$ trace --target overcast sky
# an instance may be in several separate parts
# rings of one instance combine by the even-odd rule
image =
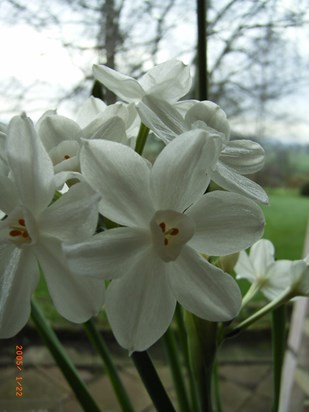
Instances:
[[[59,90],[68,90],[83,79],[84,73],[79,67],[79,62],[76,56],[72,57],[57,38],[58,34],[49,29],[39,32],[25,24],[21,24],[12,26],[3,24],[0,27],[0,51],[1,55],[0,80],[2,89],[12,78],[14,82],[9,86],[14,88],[14,84],[21,84],[31,89],[30,98],[26,106],[21,108],[31,117],[35,120],[46,110],[55,108],[55,100]],[[262,125],[265,136],[271,136],[284,141],[291,140],[297,142],[304,142],[309,143],[309,101],[308,97],[309,85],[307,84],[302,89],[272,105],[271,109],[286,119],[289,113],[289,121],[269,119]],[[232,125],[238,132],[257,131],[259,120],[248,115],[239,119],[234,119]],[[0,93],[0,120],[7,123],[12,115],[16,114],[14,102]],[[175,40],[182,38],[189,44],[195,42],[195,32],[184,23],[180,30],[174,33]],[[305,60],[309,61],[308,29],[301,35],[297,34]],[[173,45],[170,41],[161,52],[159,59],[163,61],[173,56]],[[93,63],[97,63],[97,56],[90,52],[85,52],[82,56],[83,64],[91,67]],[[60,105],[59,113],[74,117],[68,104]],[[183,58],[185,63],[189,63],[189,56]],[[266,112],[264,119],[268,116]]]

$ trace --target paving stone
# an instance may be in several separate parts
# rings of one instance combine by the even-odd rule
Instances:
[[[23,389],[23,397],[16,397],[16,371],[11,368],[10,373],[6,370],[5,374],[7,378],[5,382],[1,381],[0,398],[0,412],[8,411],[9,412],[30,411],[34,412],[38,411],[43,412],[62,411],[61,403],[66,394],[70,392],[67,384],[56,367],[52,369],[48,373],[37,368],[32,368],[29,370],[24,370],[17,375],[24,377],[20,382]]]
[[[152,403],[145,389],[142,384],[136,371],[132,369],[128,370],[123,370],[120,374],[123,384],[127,391],[132,403],[136,409],[136,411],[142,411],[146,410],[153,411],[156,409],[152,409]],[[104,376],[100,376],[93,382],[88,385],[89,390],[100,408],[105,412],[118,412],[121,410],[119,404],[108,377]],[[65,411],[70,412],[81,412],[82,410],[76,400],[72,397],[65,402]]]
[[[237,411],[242,404],[251,397],[252,392],[248,389],[244,387],[229,381],[220,382],[220,393],[222,405],[223,410],[226,411],[233,412]]]
[[[271,409],[272,404],[272,400],[267,397],[260,397],[262,396],[256,394],[252,394],[244,403],[244,404],[240,406],[241,407],[234,411],[237,412],[253,412],[270,411]],[[292,411],[295,412],[300,412],[298,411]]]
[[[255,392],[257,397],[264,398],[272,399],[273,393],[273,378],[272,369],[273,368],[269,367],[268,372],[261,380],[257,387],[256,386]]]
[[[220,379],[225,380],[231,381],[253,389],[260,384],[260,383],[269,373],[269,365],[257,365],[254,364],[250,365],[220,365],[219,370]]]

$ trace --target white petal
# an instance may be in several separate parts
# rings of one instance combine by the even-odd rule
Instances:
[[[13,173],[18,193],[23,204],[31,210],[34,215],[46,208],[52,199],[55,190],[55,186],[53,180],[54,176],[53,165],[37,134],[30,120],[24,115],[14,117],[9,124],[7,149],[9,165]]]
[[[171,291],[167,277],[165,275],[165,263],[150,252],[145,254],[136,264],[128,266],[128,270],[126,276],[112,281],[107,290],[106,299],[106,310],[107,316],[115,336],[120,345],[132,352],[146,350],[160,338],[164,334],[171,322],[175,308],[176,302]]]
[[[186,131],[182,117],[174,107],[169,103],[151,96],[145,96],[137,105],[137,110],[143,123],[148,127],[166,144],[182,133]]]
[[[257,274],[262,275],[266,275],[269,266],[273,264],[275,260],[274,255],[275,251],[272,242],[266,239],[261,239],[251,247],[250,254],[250,258]]]
[[[49,151],[49,155],[54,165],[54,170],[56,174],[63,171],[75,171],[80,172],[79,160],[80,142],[72,140],[64,140],[52,149]]]
[[[247,279],[252,283],[256,281],[257,277],[257,273],[253,265],[251,260],[248,255],[245,251],[241,251],[237,262],[234,268],[235,271],[237,275],[236,278],[239,279],[243,278]]]
[[[192,126],[194,122],[198,121],[202,121],[206,123],[209,127],[220,132],[224,134],[226,139],[228,139],[230,134],[230,127],[226,115],[222,109],[216,104],[210,101],[203,101],[201,102],[195,102],[185,115],[185,121],[188,127]]]
[[[201,130],[193,130],[180,135],[166,146],[155,161],[152,171],[152,189],[154,198],[158,209],[169,209],[182,212],[193,203],[197,201],[203,194],[208,186],[209,180],[208,172],[211,172],[212,168],[218,157],[220,149],[220,142],[209,137],[205,131]]]
[[[99,197],[86,183],[78,183],[72,187],[63,195],[43,212],[40,217],[38,223],[40,227],[40,231],[47,235],[59,238],[63,241],[73,241],[77,242],[89,237],[95,232],[98,219],[98,205]]]
[[[105,110],[107,106],[101,99],[91,96],[82,104],[77,113],[76,117],[76,121],[81,128],[84,128],[96,118],[98,114],[102,114]]]
[[[260,291],[270,300],[272,300],[279,296],[279,295],[291,285],[292,279],[292,261],[286,260],[279,260],[274,262],[269,269],[267,274],[268,280],[264,287]]]
[[[120,117],[116,116],[107,120],[96,130],[86,130],[85,133],[92,139],[104,139],[121,143],[127,144],[127,139],[125,125],[124,121]],[[92,127],[94,122],[88,127]]]
[[[54,180],[56,188],[59,190],[61,190],[62,189],[64,184],[69,180],[75,180],[81,182],[86,182],[86,180],[83,175],[79,172],[67,171],[61,171],[54,176]]]
[[[130,148],[118,143],[105,140],[91,140],[85,142],[81,152],[81,167],[82,173],[86,178],[90,185],[101,194],[103,200],[100,205],[100,212],[113,221],[126,226],[135,226],[139,227],[144,224],[148,227],[149,223],[154,212],[150,196],[149,181],[150,170],[147,162]]]
[[[213,172],[212,177],[213,181],[215,182],[224,189],[241,194],[250,198],[256,201],[264,204],[268,204],[268,197],[265,191],[258,184],[234,171],[233,169],[225,165],[219,160],[216,170]]]
[[[120,73],[106,66],[100,65],[93,65],[93,71],[94,77],[106,87],[112,91],[118,96],[125,101],[129,102],[138,100],[142,98],[145,93],[143,89],[138,82],[134,79],[130,77]]]
[[[194,220],[196,228],[194,236],[189,242],[191,246],[200,252],[207,253],[208,255],[219,256],[231,254],[239,251],[245,249],[250,246],[262,236],[265,221],[261,209],[251,200],[237,194],[219,191],[215,191],[205,194],[201,200],[190,208],[186,213]]]
[[[17,206],[18,202],[18,197],[17,193],[16,188],[12,180],[5,176],[0,176],[0,188],[1,192],[0,203],[0,210],[1,210],[7,214],[8,214]]]
[[[84,275],[100,279],[111,279],[123,276],[132,265],[133,267],[140,258],[140,256],[151,243],[150,234],[135,229],[127,228],[118,228],[105,231],[94,236],[90,239],[79,244],[65,244],[63,247],[68,263],[73,273],[80,275]]]
[[[249,140],[235,140],[229,142],[220,155],[220,161],[225,165],[232,168],[236,171],[241,174],[251,174],[256,172],[262,169],[265,163],[265,152],[263,148],[257,143]]]
[[[73,322],[80,323],[85,322],[93,316],[97,315],[103,303],[105,291],[104,282],[95,279],[83,278],[71,273],[66,265],[60,242],[58,240],[50,238],[42,238],[40,244],[36,246],[36,253],[45,278],[47,283],[48,289],[54,304],[60,314],[67,319]]]
[[[60,143],[66,140],[78,140],[81,136],[81,129],[77,123],[70,119],[63,116],[57,115],[51,115],[45,117],[42,121],[39,128],[38,132],[41,139],[46,149],[49,151]]]
[[[238,285],[231,276],[212,265],[200,256],[190,247],[185,246],[182,252],[176,261],[170,263],[167,267],[170,282],[177,300],[187,310],[204,319],[211,321],[225,321],[233,319],[238,313],[241,305],[241,294]]]
[[[294,293],[298,296],[305,296],[309,297],[309,274],[308,255],[307,258],[303,260],[293,261],[291,265],[292,285]]]
[[[14,336],[22,329],[29,319],[30,313],[30,308],[31,296],[37,285],[39,278],[37,267],[37,263],[29,248],[22,250],[13,246],[0,246],[0,338],[9,338]]]
[[[166,101],[175,102],[188,93],[191,87],[192,81],[189,67],[185,65],[180,61],[175,59],[170,60],[165,62],[154,67],[145,74],[140,80],[140,84],[145,91],[147,95],[152,95]]]

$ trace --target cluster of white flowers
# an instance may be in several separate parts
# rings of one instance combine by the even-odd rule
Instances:
[[[178,60],[172,60],[152,68],[139,82],[103,66],[94,66],[94,76],[124,101],[108,106],[94,97],[87,99],[77,114],[75,121],[50,110],[35,124],[24,114],[13,118],[7,129],[0,133],[0,208],[5,215],[0,224],[0,338],[13,336],[24,326],[29,317],[31,296],[37,285],[40,273],[44,275],[52,300],[61,315],[73,322],[83,322],[98,313],[104,305],[112,329],[119,343],[130,351],[146,349],[161,337],[170,325],[177,302],[199,317],[213,321],[231,320],[238,314],[241,304],[241,295],[237,284],[231,275],[209,263],[205,256],[222,256],[238,252],[249,247],[262,237],[264,218],[258,203],[267,203],[267,196],[262,188],[244,176],[262,169],[265,153],[259,144],[246,140],[229,140],[230,128],[225,114],[214,102],[179,101],[191,88],[190,69]],[[135,151],[136,138],[141,121],[166,145],[152,164]],[[226,190],[206,192],[211,179]],[[70,189],[60,197],[59,191],[66,181]],[[109,281],[105,291],[105,280]]]

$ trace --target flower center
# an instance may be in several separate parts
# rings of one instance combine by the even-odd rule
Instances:
[[[161,227],[162,232],[164,235],[164,245],[167,246],[170,238],[179,234],[179,229],[175,227],[171,228],[167,230],[166,229],[166,224],[165,222],[161,222],[159,225],[160,229]]]
[[[32,241],[27,229],[26,226],[24,218],[18,218],[18,220],[14,223],[10,225],[10,229],[9,234],[13,241],[19,245],[22,244],[27,243],[31,243]]]
[[[67,170],[79,171],[79,162],[78,158],[79,154],[80,146],[78,142],[74,140],[64,140],[54,147],[49,151],[49,155],[52,160],[54,167],[56,173]]]
[[[176,259],[187,241],[190,240],[194,233],[194,224],[191,218],[184,214],[170,210],[160,210],[155,213],[150,224],[154,248],[163,261],[168,262]]]

